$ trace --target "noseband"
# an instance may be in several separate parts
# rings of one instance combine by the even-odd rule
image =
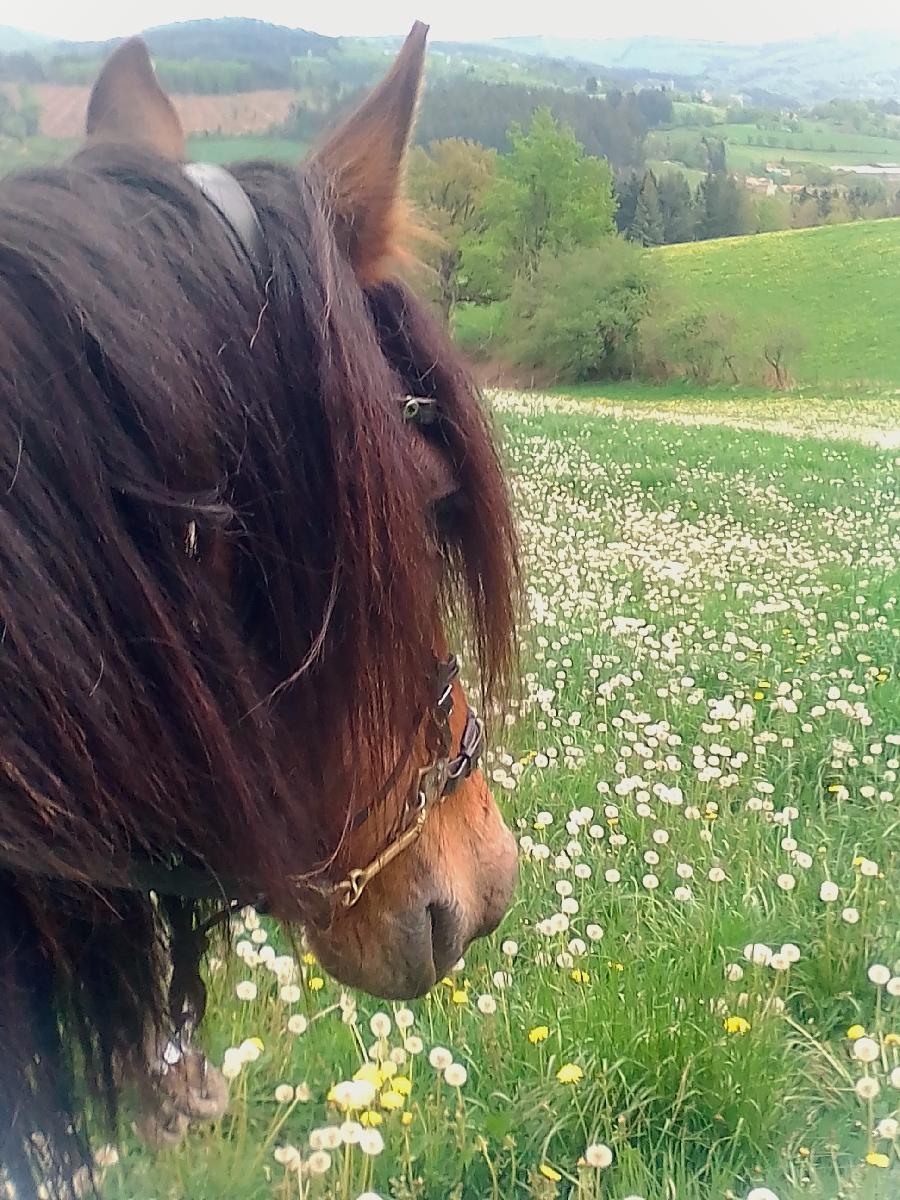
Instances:
[[[450,722],[453,710],[453,685],[460,672],[456,656],[440,664],[438,671],[439,694],[433,712],[439,740],[439,755],[433,762],[418,771],[415,785],[406,804],[398,833],[365,867],[353,869],[337,884],[321,889],[323,894],[337,896],[342,907],[349,909],[357,904],[368,884],[419,839],[432,811],[454,792],[476,767],[483,748],[484,724],[469,706],[457,754],[450,758],[452,739]],[[360,828],[371,816],[373,806],[366,806],[356,816],[350,827],[354,830]]]

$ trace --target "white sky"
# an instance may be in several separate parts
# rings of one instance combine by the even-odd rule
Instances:
[[[900,33],[900,7],[895,0],[866,0],[849,6],[845,0],[672,0],[641,0],[633,6],[602,0],[516,0],[324,0],[312,5],[289,0],[123,0],[31,0],[0,16],[1,21],[60,37],[91,39],[130,34],[152,25],[195,18],[245,15],[329,34],[370,35],[405,32],[417,17],[430,23],[434,39],[471,40],[510,34],[546,34],[599,37],[650,34],[754,42],[838,31],[886,28]]]

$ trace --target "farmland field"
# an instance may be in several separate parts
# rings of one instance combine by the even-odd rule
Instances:
[[[104,1182],[106,1200],[295,1197],[413,1200],[635,1200],[890,1200],[900,1189],[896,1123],[900,1099],[900,881],[898,781],[900,774],[900,500],[896,453],[857,444],[835,429],[829,439],[601,416],[566,400],[507,395],[497,398],[525,541],[529,584],[521,695],[496,729],[486,770],[521,843],[521,880],[515,904],[499,934],[473,948],[431,997],[405,1008],[346,995],[276,929],[250,911],[234,931],[237,955],[211,963],[208,1050],[233,1075],[231,1112],[217,1127],[196,1131],[184,1147],[153,1158],[129,1142]],[[868,420],[890,422],[891,398],[868,402]],[[331,1089],[356,1075],[363,1087],[350,1089]]]
[[[195,160],[223,165],[255,158],[278,162],[299,162],[307,148],[306,144],[296,140],[257,134],[229,136],[195,134],[188,138],[189,155]],[[39,136],[29,139],[22,145],[0,143],[0,175],[13,170],[59,162],[79,148],[80,139],[58,139]]]

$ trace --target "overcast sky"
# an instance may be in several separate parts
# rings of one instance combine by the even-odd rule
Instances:
[[[432,25],[432,37],[459,40],[534,33],[595,37],[655,34],[746,41],[766,41],[825,32],[888,28],[900,32],[900,7],[895,0],[866,0],[849,6],[845,0],[674,0],[640,0],[635,4],[610,3],[605,0],[554,0],[551,4],[522,0],[328,0],[303,4],[292,0],[117,0],[31,0],[0,18],[42,33],[71,38],[93,39],[134,33],[148,26],[201,17],[246,15],[329,34],[382,34],[404,32],[418,17]]]

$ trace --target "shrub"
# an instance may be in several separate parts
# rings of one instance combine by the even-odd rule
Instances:
[[[543,259],[532,281],[520,280],[515,287],[507,307],[503,330],[511,361],[522,367],[548,369],[559,381],[572,382],[598,378],[621,378],[633,374],[638,359],[641,325],[651,309],[654,290],[648,257],[640,247],[611,237],[599,247]]]

